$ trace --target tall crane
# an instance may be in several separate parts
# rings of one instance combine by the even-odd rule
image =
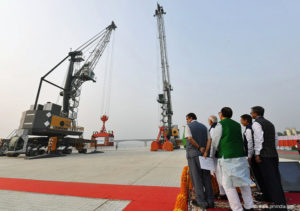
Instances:
[[[56,155],[60,148],[62,152],[69,153],[71,148],[75,146],[79,152],[86,152],[86,149],[83,148],[86,143],[91,143],[93,140],[87,140],[82,138],[84,128],[77,125],[77,115],[81,92],[82,85],[87,81],[91,81],[96,82],[94,70],[110,40],[112,32],[117,28],[113,21],[111,24],[80,46],[74,51],[69,52],[67,56],[56,65],[47,73],[41,77],[34,105],[30,110],[23,112],[19,128],[15,132],[10,139],[8,144],[7,155],[17,155],[25,153],[28,156],[43,155],[46,151]],[[48,83],[62,90],[60,94],[63,98],[63,102],[62,106],[49,102],[43,105],[38,104],[39,97],[43,82]],[[63,87],[56,84],[45,78],[66,60],[69,59],[69,63],[65,83]],[[69,136],[78,136],[78,138],[68,137]]]
[[[155,11],[154,18],[155,16],[157,20],[158,34],[160,49],[160,56],[162,75],[162,89],[163,87],[162,93],[158,95],[157,101],[161,106],[161,117],[160,121],[162,125],[161,125],[158,137],[158,139],[162,139],[162,142],[168,141],[172,136],[177,138],[178,134],[178,129],[173,126],[172,119],[173,113],[171,95],[171,91],[173,91],[170,80],[169,66],[167,52],[167,48],[165,30],[164,20],[164,16],[166,13],[161,5],[157,4],[157,8]],[[171,141],[175,148],[178,148],[174,139]],[[160,142],[157,140],[155,144]],[[158,147],[154,147],[154,151]],[[158,145],[161,146],[161,144]]]
[[[173,113],[172,106],[171,95],[172,87],[170,81],[169,67],[167,54],[166,39],[164,21],[164,17],[163,17],[166,13],[163,9],[163,7],[158,4],[157,3],[157,8],[155,11],[155,15],[154,15],[157,19],[158,33],[159,37],[160,51],[161,64],[162,76],[163,89],[163,93],[158,95],[157,101],[161,104],[161,110],[162,108],[161,116],[161,120],[162,126],[167,128],[170,132],[172,127],[172,117]],[[170,133],[166,135],[170,136],[169,135]]]

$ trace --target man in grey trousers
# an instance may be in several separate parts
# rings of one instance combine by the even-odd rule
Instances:
[[[211,181],[210,171],[208,170],[201,169],[199,158],[200,155],[205,157],[209,156],[211,141],[210,133],[209,132],[205,125],[197,121],[197,117],[194,113],[190,113],[186,115],[187,126],[186,127],[185,136],[187,140],[186,145],[186,154],[191,177],[194,188],[196,195],[196,200],[192,200],[192,204],[196,206],[204,209],[209,208],[214,208],[214,199]]]

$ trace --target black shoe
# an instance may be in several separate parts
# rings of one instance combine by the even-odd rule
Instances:
[[[218,200],[228,200],[227,196],[225,195],[220,195],[220,194],[215,198]]]
[[[215,208],[215,204],[213,203],[209,203],[207,207],[205,208]]]
[[[254,208],[246,209],[246,207],[245,209],[243,205],[243,210],[246,211],[254,211]]]
[[[192,200],[192,205],[198,207],[202,209],[206,209],[206,207],[198,204],[196,200]]]
[[[267,201],[264,196],[265,195],[262,194],[258,195],[254,197],[256,201],[262,201],[260,202]]]

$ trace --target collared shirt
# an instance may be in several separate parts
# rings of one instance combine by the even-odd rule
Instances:
[[[245,132],[244,133],[244,134],[246,138],[248,149],[248,158],[251,158],[253,155],[254,150],[253,141],[252,132],[250,128],[246,128]]]
[[[186,125],[185,128],[185,138],[191,137],[192,139],[192,135],[190,129],[188,125]],[[209,130],[207,130],[207,138],[210,139],[211,139],[211,136]],[[197,120],[195,120],[190,121],[193,122]]]
[[[212,139],[212,148],[213,146],[216,151],[218,148],[219,143],[222,136],[222,126],[219,122],[215,127],[212,134],[211,133],[212,137],[211,135]]]
[[[210,153],[210,157],[214,158],[215,156],[216,150],[212,145],[212,144],[211,142]],[[213,127],[212,127],[209,129],[210,137],[212,137],[216,126],[218,124],[216,123],[217,124]]]
[[[185,138],[192,137],[192,135],[189,127],[188,124],[185,126]],[[193,122],[197,120],[195,120],[190,121]]]
[[[217,122],[213,123],[210,127],[209,131],[211,132],[215,127],[217,124]]]
[[[254,122],[252,126],[252,128],[254,135],[254,149],[255,155],[260,155],[260,151],[261,151],[264,140],[264,133],[261,126],[258,122]],[[275,141],[276,147],[278,144],[278,136],[276,130],[275,132]]]

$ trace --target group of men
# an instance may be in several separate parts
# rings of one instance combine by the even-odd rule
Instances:
[[[285,198],[281,183],[278,165],[279,165],[279,160],[276,148],[278,140],[274,125],[264,117],[264,108],[260,106],[251,107],[251,115],[245,114],[241,116],[241,124],[246,127],[244,133],[242,133],[241,125],[232,119],[233,112],[231,108],[227,107],[222,108],[219,114],[220,122],[215,115],[210,116],[208,120],[210,127],[209,129],[203,124],[197,121],[197,117],[193,112],[186,115],[187,126],[185,131],[187,160],[195,193],[195,200],[192,201],[193,205],[204,209],[209,208],[214,208],[214,198],[228,200],[232,211],[254,210],[254,206],[251,188],[253,182],[250,177],[250,171],[255,179],[258,188],[262,194],[257,196],[256,200],[268,202],[271,209],[278,210],[287,210]],[[207,157],[211,157],[215,159],[215,171],[213,172],[201,168],[199,156]],[[215,175],[217,181],[219,186],[219,194],[214,196],[211,180],[211,174]],[[243,201],[243,206],[240,200],[236,187],[239,187]]]

